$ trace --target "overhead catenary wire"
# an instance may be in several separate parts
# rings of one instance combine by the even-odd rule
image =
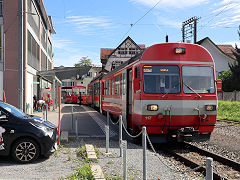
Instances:
[[[233,8],[235,8],[240,5],[240,3],[235,6],[229,7],[229,6],[237,3],[233,3],[231,2],[227,4],[221,11],[214,15],[213,16],[206,24],[201,25],[199,30],[197,32],[201,31],[204,27],[209,27],[207,25],[212,21],[218,16],[223,13],[224,13],[229,10]],[[226,28],[230,28],[228,26],[218,26],[219,27]],[[215,28],[218,27],[216,26],[211,26]],[[206,18],[206,17],[207,16],[203,17]],[[232,28],[234,28],[233,26]]]
[[[129,25],[131,26],[130,27],[127,31],[123,36],[117,45],[120,44],[123,39],[131,30],[136,24],[140,21],[150,12],[163,0],[160,0],[151,8],[142,16],[134,23]]]

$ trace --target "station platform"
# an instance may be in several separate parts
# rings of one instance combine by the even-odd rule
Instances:
[[[63,131],[67,131],[69,135],[69,136],[88,137],[105,137],[105,126],[107,123],[107,118],[94,109],[90,107],[84,105],[72,104],[62,104],[61,107],[61,124],[60,128],[61,132]],[[54,125],[58,126],[59,116],[59,111],[58,109],[54,111],[48,111],[47,114],[47,120],[54,124]],[[110,137],[118,136],[118,127],[110,123]],[[33,112],[35,113],[33,114],[38,116],[43,117],[43,112],[46,113],[45,111],[41,112]]]

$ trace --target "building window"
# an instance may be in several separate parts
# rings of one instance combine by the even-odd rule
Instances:
[[[138,54],[136,52],[136,48],[129,48],[129,54],[134,54],[132,55]]]
[[[92,76],[92,72],[88,72],[87,75],[88,78],[91,78]]]
[[[3,16],[3,2],[4,1],[0,0],[0,16]]]
[[[52,57],[52,44],[48,38],[48,54],[51,59]]]
[[[39,50],[40,48],[38,44],[34,38],[33,38],[32,34],[28,31],[28,46],[27,44],[28,48],[28,65],[32,67],[37,70],[41,70],[38,68],[40,67],[39,64],[39,56],[40,58]]]
[[[48,60],[48,70],[52,69],[52,64],[50,60]]]
[[[37,36],[39,36],[40,22],[40,18],[38,14],[38,12],[39,12],[37,7],[33,1],[32,0],[28,0],[28,22],[29,24],[33,29]]]
[[[47,57],[43,51],[41,49],[41,71],[43,71],[47,70]]]
[[[118,54],[127,54],[127,48],[119,48],[118,50]]]
[[[73,80],[70,84],[70,86],[75,86],[75,82]]]

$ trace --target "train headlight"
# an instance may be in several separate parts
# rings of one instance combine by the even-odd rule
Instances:
[[[216,105],[205,105],[205,110],[208,111],[215,111],[216,109]]]
[[[147,105],[147,110],[152,111],[157,111],[158,109],[158,105],[150,104],[152,105]]]
[[[186,50],[185,48],[176,48],[174,49],[175,53],[176,54],[185,54]]]

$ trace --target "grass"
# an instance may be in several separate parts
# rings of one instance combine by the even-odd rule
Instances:
[[[83,159],[87,159],[87,155],[86,148],[87,147],[83,146],[81,147],[80,147],[76,150],[77,156]]]
[[[73,174],[66,176],[67,177],[62,179],[79,180],[94,180],[91,169],[91,163],[87,158],[86,148],[87,147],[83,146],[76,149],[77,156],[77,159],[74,159],[75,164],[76,163],[79,163],[78,167],[76,168],[76,172]],[[68,161],[71,161],[72,159],[70,155],[68,154]],[[71,151],[66,151],[69,153]]]
[[[80,180],[94,180],[91,169],[90,163],[86,163],[86,164],[78,168],[76,173],[75,173],[71,175],[67,176],[67,179]]]
[[[113,161],[109,161],[109,162],[106,163],[108,164],[113,164],[114,162]]]
[[[217,118],[220,119],[224,119],[228,120],[239,121],[240,123],[240,102],[236,101],[230,102],[232,101],[218,101],[218,114]]]
[[[97,147],[98,146],[94,146],[94,149],[97,157],[99,157],[101,154]]]

